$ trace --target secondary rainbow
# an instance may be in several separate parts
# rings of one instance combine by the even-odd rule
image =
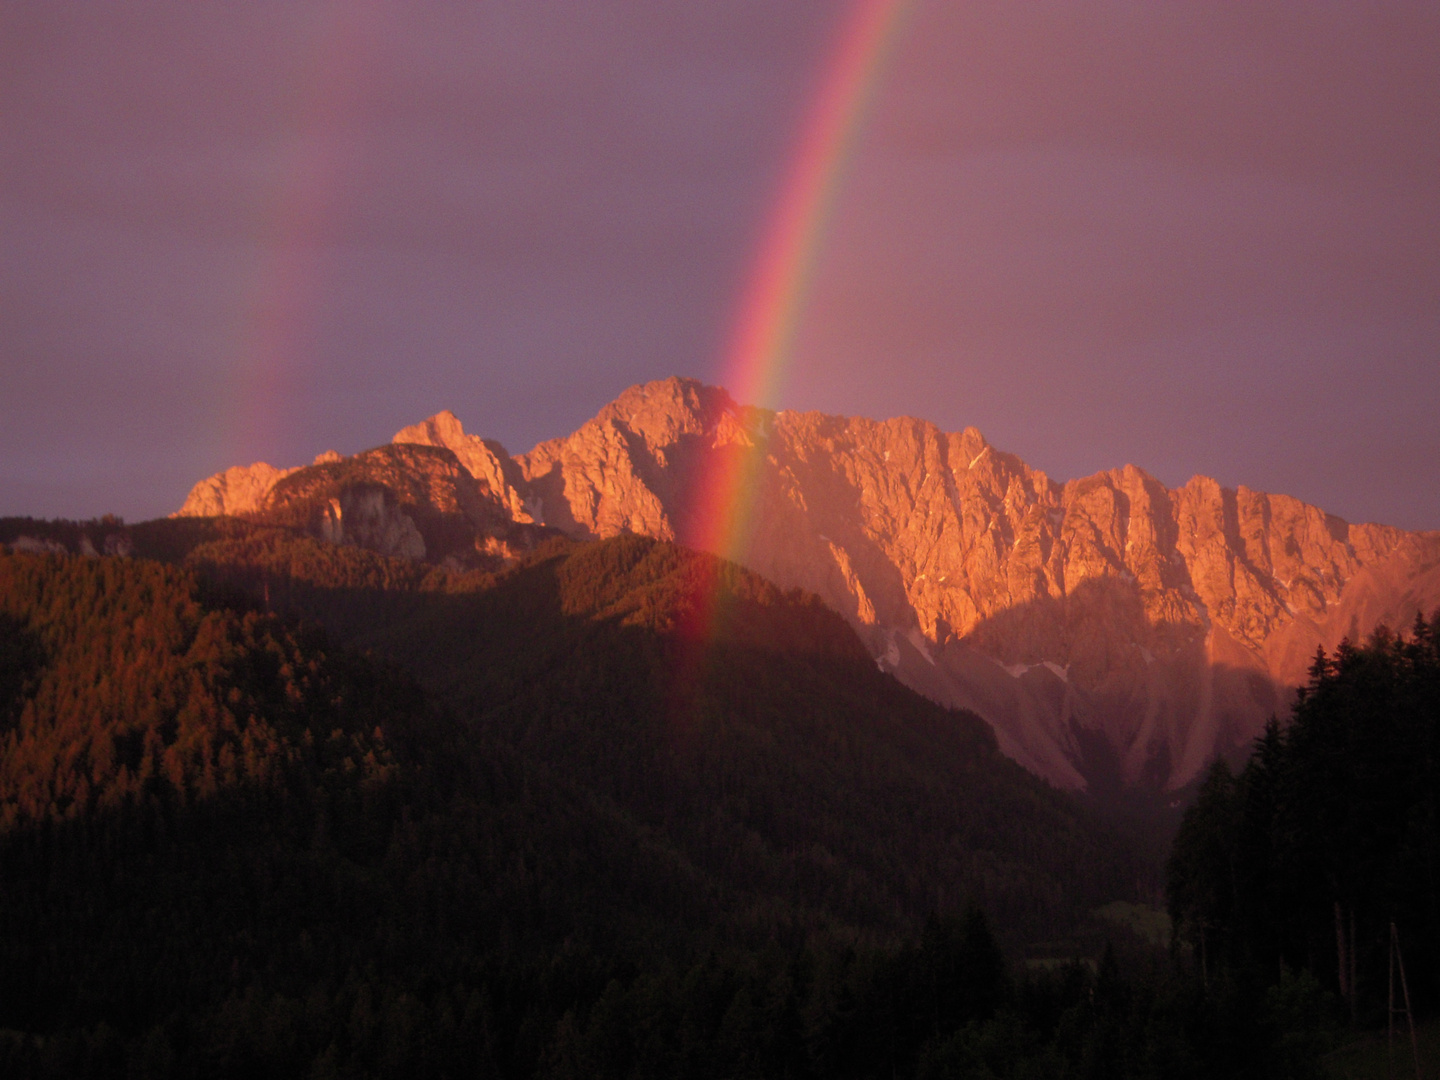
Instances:
[[[740,403],[771,407],[775,403],[833,206],[879,78],[913,0],[855,0],[846,16],[819,83],[746,288],[722,366],[721,382]],[[740,451],[716,454],[700,486],[691,540],[696,546],[732,558],[743,558],[750,527],[757,454]]]
[[[232,453],[247,445],[280,445],[285,402],[294,389],[290,381],[316,348],[315,336],[329,285],[324,250],[328,239],[343,222],[343,178],[355,149],[344,136],[361,102],[365,71],[374,42],[384,37],[383,12],[376,0],[332,0],[312,13],[307,25],[311,38],[284,132],[289,151],[275,157],[276,175],[254,225],[257,251],[236,315],[227,435]]]

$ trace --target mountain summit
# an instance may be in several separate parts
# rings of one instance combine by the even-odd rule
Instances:
[[[752,531],[740,561],[779,584],[814,591],[855,626],[880,666],[936,700],[971,709],[989,720],[1005,753],[1059,786],[1178,788],[1193,780],[1216,755],[1242,752],[1271,715],[1283,715],[1316,649],[1380,622],[1402,625],[1440,603],[1440,535],[1344,521],[1300,501],[1198,477],[1173,490],[1133,465],[1061,483],[990,445],[975,427],[951,434],[917,418],[875,420],[741,407],[721,388],[675,377],[628,389],[577,431],[513,458],[499,443],[469,434],[449,411],[398,432],[391,446],[294,470],[235,468],[197,484],[180,515],[280,514],[323,537],[430,561],[499,558],[553,529],[581,539],[632,533],[699,545],[699,482],[718,455],[751,455]]]

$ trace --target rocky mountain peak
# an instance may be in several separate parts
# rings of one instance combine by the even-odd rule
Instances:
[[[688,528],[700,481],[721,455],[748,454],[750,539],[740,561],[782,586],[812,591],[855,626],[881,666],[937,700],[972,709],[990,721],[1005,752],[1062,787],[1099,782],[1177,787],[1194,779],[1217,752],[1243,751],[1270,715],[1283,713],[1315,650],[1382,621],[1407,626],[1417,610],[1440,606],[1440,534],[1413,534],[1381,525],[1352,525],[1302,501],[1196,477],[1173,490],[1134,464],[1061,483],[990,444],[974,426],[950,434],[920,418],[873,419],[741,407],[722,389],[676,377],[629,388],[576,431],[513,459],[500,444],[468,434],[449,411],[397,433],[395,447],[415,444],[448,450],[489,515],[521,528],[537,522],[581,538],[635,534],[694,542],[705,536]],[[296,485],[284,471],[252,466],[203,481],[181,512],[237,512],[264,483]],[[367,503],[339,511],[374,532],[377,510]],[[414,543],[391,528],[391,547]],[[425,501],[413,492],[399,501],[410,507]]]
[[[294,472],[296,468],[276,468],[263,461],[247,466],[233,466],[220,473],[200,481],[193,487],[182,506],[173,516],[214,516],[247,514],[258,510],[266,495],[277,482]]]
[[[577,536],[604,537],[628,532],[669,540],[679,539],[689,491],[704,456],[712,451],[718,438],[734,438],[742,411],[724,390],[684,378],[675,377],[631,387],[570,436],[544,442],[516,462],[544,522]]]
[[[523,481],[514,462],[501,444],[466,433],[459,419],[450,410],[445,410],[424,421],[400,430],[392,439],[392,444],[414,444],[441,447],[450,450],[486,493],[502,505],[515,522],[531,523],[535,520],[516,485]]]
[[[603,409],[576,434],[584,433],[587,428],[611,425],[637,436],[652,450],[672,445],[685,436],[700,436],[713,429],[724,415],[737,413],[738,408],[725,389],[709,386],[690,378],[673,377],[630,387]]]

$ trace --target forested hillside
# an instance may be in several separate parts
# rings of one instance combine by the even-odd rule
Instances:
[[[270,605],[323,622],[335,637],[382,654],[414,674],[463,721],[582,786],[681,849],[702,872],[754,892],[745,905],[783,902],[789,918],[802,911],[872,931],[915,929],[927,913],[977,900],[995,914],[1001,933],[1013,943],[1062,937],[1091,907],[1133,891],[1143,870],[1075,806],[999,754],[987,727],[975,716],[935,706],[878,671],[844,621],[807,594],[786,592],[734,565],[638,536],[588,544],[554,541],[499,577],[435,573],[405,581],[410,565],[273,531],[199,545],[188,556],[208,577],[268,595]]]
[[[644,538],[547,543],[499,573],[454,572],[251,522],[171,522],[112,528],[142,559],[0,552],[0,1069],[5,1075],[690,1076],[1142,1077],[1311,1075],[1324,1002],[1304,984],[1195,980],[1113,926],[1121,961],[1106,950],[1095,909],[1145,891],[1145,866],[1077,804],[1004,759],[979,718],[933,705],[880,672],[843,621],[816,601],[710,557]],[[94,526],[27,526],[36,543],[118,547]]]
[[[276,531],[224,529],[134,536],[192,567],[136,559],[0,553],[0,961],[0,1058],[15,1074],[300,1072],[330,1064],[357,1075],[467,1073],[477,1061],[496,1075],[550,1075],[612,983],[632,994],[680,978],[664,1007],[687,1010],[695,1062],[710,1061],[737,996],[788,993],[790,1013],[763,1021],[807,1069],[822,1067],[847,1024],[848,994],[874,994],[872,961],[909,947],[930,919],[935,963],[982,957],[993,998],[1004,970],[982,904],[1011,941],[1074,930],[1089,906],[1134,888],[1128,856],[1067,801],[999,757],[982,723],[928,704],[875,670],[844,623],[814,602],[707,558],[644,540],[553,547],[500,578],[445,573]],[[390,654],[367,659],[292,618],[304,608]],[[719,577],[721,601],[703,641],[693,621]],[[410,661],[435,698],[393,662]]]

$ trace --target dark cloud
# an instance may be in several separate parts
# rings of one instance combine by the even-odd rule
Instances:
[[[787,3],[569,2],[405,5],[369,0],[114,5],[0,2],[0,513],[157,515],[178,505],[192,480],[234,462],[298,463],[329,447],[353,452],[442,407],[517,450],[571,429],[628,384],[677,372],[715,378],[745,273],[845,4],[829,0]],[[843,179],[779,404],[870,415],[919,414],[951,428],[969,424],[1059,477],[1134,460],[1175,484],[1194,472],[1298,495],[1349,517],[1440,528],[1440,302],[1440,17],[1431,5],[921,3],[898,41]]]

